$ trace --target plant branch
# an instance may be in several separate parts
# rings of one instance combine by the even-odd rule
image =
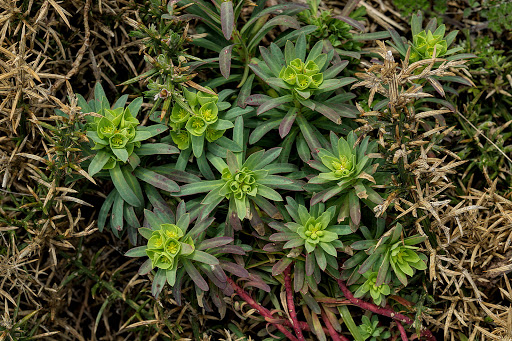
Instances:
[[[406,333],[405,329],[401,323],[397,321],[395,321],[400,332],[400,333],[402,340],[403,341],[409,341],[409,340]]]
[[[294,330],[298,340],[301,341],[305,341],[301,328],[296,315],[295,306],[293,298],[293,292],[291,282],[291,275],[290,275],[292,263],[284,271],[284,280],[285,284],[286,298],[288,309]]]
[[[275,320],[269,310],[268,310],[259,304],[246,292],[232,280],[229,278],[227,278],[227,281],[241,298],[253,308],[257,310],[265,319],[268,322],[272,324],[288,338],[288,340],[294,341],[298,341],[297,338],[292,335],[283,325],[278,323],[272,320]]]
[[[351,303],[361,308],[372,312],[378,314],[389,317],[399,322],[402,322],[408,325],[413,325],[414,321],[410,318],[400,313],[398,313],[389,308],[384,308],[368,302],[355,298],[342,280],[338,280],[338,284],[343,293],[347,299],[349,299]],[[435,341],[436,339],[433,335],[430,330],[425,328],[421,330],[421,335],[425,336],[429,341]]]

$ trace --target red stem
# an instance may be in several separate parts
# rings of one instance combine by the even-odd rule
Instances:
[[[395,321],[400,332],[400,333],[402,340],[403,341],[409,341],[409,339],[405,330],[405,329],[401,323],[397,321]]]
[[[323,309],[321,311],[321,315],[325,325],[326,325],[327,329],[329,334],[333,340],[334,341],[341,341],[340,335],[339,335],[330,322],[328,317]]]
[[[399,322],[402,322],[408,325],[413,325],[414,321],[410,318],[400,313],[394,311],[389,308],[384,308],[368,302],[355,298],[348,288],[346,286],[342,280],[338,280],[338,284],[343,293],[348,300],[353,304],[361,308],[372,312],[378,314],[389,317]],[[424,336],[431,341],[435,341],[436,339],[431,332],[427,329],[423,329],[420,334]]]
[[[272,324],[287,337],[290,341],[298,341],[296,337],[295,337],[282,325],[272,321],[274,319],[271,313],[265,308],[256,302],[255,302],[253,298],[232,280],[229,278],[227,278],[227,281],[241,298],[246,302],[253,308],[257,310],[267,321]]]
[[[291,276],[290,274],[292,263],[284,271],[284,278],[286,294],[286,297],[288,309],[295,333],[299,341],[305,341],[300,325],[298,321],[295,309],[295,304],[293,298],[293,294],[291,282]]]

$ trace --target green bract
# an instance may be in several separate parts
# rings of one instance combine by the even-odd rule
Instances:
[[[179,149],[186,150],[192,147],[195,156],[199,157],[203,154],[205,137],[208,142],[212,142],[222,137],[225,131],[233,127],[233,122],[219,118],[219,97],[213,94],[199,91],[194,92],[183,89],[185,99],[186,103],[178,99],[171,112],[169,125],[171,126],[172,130],[170,134],[173,141]],[[227,106],[223,105],[224,109]]]
[[[378,204],[382,202],[382,197],[371,188],[370,182],[376,183],[373,175],[377,169],[367,154],[373,152],[377,146],[375,142],[369,143],[369,136],[362,140],[360,144],[356,144],[356,135],[351,131],[346,140],[342,137],[338,139],[335,134],[331,132],[331,147],[326,149],[320,148],[314,160],[310,161],[309,165],[320,172],[317,176],[311,178],[306,189],[316,192],[312,197],[312,204],[319,202],[325,202],[332,198],[340,208],[337,221],[341,221],[350,216],[355,225],[360,223],[360,209],[359,198],[371,203]]]
[[[387,284],[383,283],[379,285],[376,284],[377,280],[377,272],[366,272],[362,274],[366,281],[354,292],[354,297],[359,298],[365,296],[368,292],[375,303],[375,304],[385,306],[386,302],[386,296],[391,294],[390,288]]]
[[[319,72],[320,70],[317,64],[313,60],[309,60],[306,65],[302,60],[298,58],[290,62],[289,66],[284,66],[279,74],[279,78],[283,79],[287,83],[292,86],[296,91],[300,92],[305,90],[309,88],[310,90],[316,89],[322,84],[323,80],[323,74]]]
[[[430,30],[426,31],[423,31],[413,36],[413,43],[412,47],[414,52],[412,53],[410,58],[412,62],[419,60],[426,59],[443,56],[447,51],[447,43],[444,39],[445,25],[443,24],[437,28],[433,34]],[[434,49],[436,54],[434,56]]]

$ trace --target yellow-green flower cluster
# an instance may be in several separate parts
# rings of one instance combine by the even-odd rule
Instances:
[[[189,108],[187,109],[177,104],[173,107],[170,118],[170,125],[172,129],[171,136],[175,144],[182,150],[190,148],[191,136],[205,136],[208,142],[212,142],[223,136],[225,130],[217,130],[211,126],[218,121],[218,113],[219,111],[217,106],[218,96],[200,91],[196,93],[188,91],[185,88],[184,92]]]
[[[413,36],[413,50],[410,57],[411,62],[419,61],[420,60],[443,56],[447,51],[447,42],[444,38],[445,29],[445,25],[440,25],[433,34],[430,30],[426,31],[422,31],[417,34]],[[434,48],[436,52],[434,56],[434,54]]]
[[[296,91],[304,91],[310,89],[316,89],[323,83],[323,73],[320,72],[320,68],[314,61],[310,60],[305,63],[300,59],[296,58],[290,62],[288,66],[283,67],[279,75],[279,77],[287,83],[293,86]]]
[[[112,156],[103,169],[109,169],[114,167],[117,161],[126,162],[129,156],[133,153],[134,147],[139,147],[141,142],[133,142],[137,134],[136,128],[139,124],[138,120],[132,116],[129,109],[117,108],[113,110],[104,108],[102,117],[94,117],[94,122],[89,126],[88,136],[91,137],[95,144],[93,150],[108,150]]]
[[[147,245],[146,252],[147,256],[151,259],[152,267],[156,267],[164,270],[177,268],[178,263],[178,256],[191,254],[194,250],[194,244],[191,238],[189,237],[182,241],[183,232],[177,225],[171,224],[161,224],[160,229],[153,231]]]

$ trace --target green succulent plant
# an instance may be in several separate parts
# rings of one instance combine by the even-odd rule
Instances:
[[[105,200],[100,210],[98,221],[98,227],[101,232],[107,222],[107,215],[111,212],[110,226],[113,232],[117,237],[126,228],[131,242],[135,243],[137,238],[136,229],[137,222],[135,209],[142,209],[145,200],[139,179],[145,182],[146,194],[153,193],[157,190],[154,187],[170,192],[177,192],[180,188],[174,181],[151,170],[143,167],[145,157],[153,155],[177,154],[179,150],[173,146],[166,143],[141,143],[160,134],[169,128],[162,124],[142,126],[136,117],[140,110],[142,103],[142,98],[136,98],[125,108],[128,95],[122,96],[111,106],[101,85],[97,83],[94,89],[94,98],[87,102],[81,95],[77,94],[78,103],[87,120],[86,128],[88,137],[94,143],[84,146],[84,153],[94,155],[88,167],[88,175],[98,177],[105,177],[113,181],[114,188]]]
[[[374,341],[378,341],[391,338],[391,333],[384,327],[379,327],[379,320],[377,315],[372,315],[370,320],[369,316],[363,315],[362,318],[361,325],[359,325],[359,330],[364,340]]]
[[[389,285],[383,283],[377,286],[377,272],[366,272],[362,274],[366,281],[362,284],[359,287],[354,293],[354,297],[359,298],[363,297],[368,294],[370,295],[376,305],[386,306],[386,296],[390,295],[391,291]]]
[[[369,143],[369,137],[365,137],[360,143],[356,144],[357,137],[352,130],[348,135],[346,140],[342,136],[338,139],[335,134],[331,132],[331,147],[326,149],[322,148],[318,149],[315,159],[310,161],[309,165],[320,173],[309,180],[308,184],[305,188],[309,191],[314,193],[311,200],[312,205],[318,202],[325,202],[332,199],[339,208],[338,221],[343,221],[348,215],[357,226],[361,218],[359,199],[363,199],[371,205],[383,203],[381,196],[371,188],[371,183],[376,183],[374,176],[376,169],[376,165],[368,155],[376,149],[376,141]]]

